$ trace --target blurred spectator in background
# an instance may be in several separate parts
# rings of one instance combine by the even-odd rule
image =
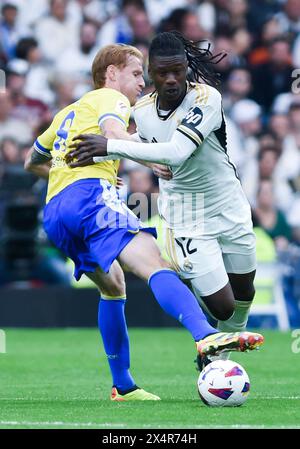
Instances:
[[[247,68],[234,68],[230,71],[225,88],[223,96],[223,105],[225,113],[230,114],[231,108],[240,100],[247,98],[251,92],[252,86],[251,74]]]
[[[279,177],[276,172],[280,155],[280,149],[275,145],[269,145],[261,148],[258,155],[258,158],[254,158],[250,161],[248,163],[243,173],[242,180],[242,185],[246,195],[251,205],[255,206],[257,192],[261,181],[266,180],[272,180],[274,188],[273,189],[273,194],[278,208],[285,213],[289,210],[293,201],[293,194],[291,188],[286,180]]]
[[[16,59],[12,60],[10,64],[20,64],[20,60],[27,63],[27,68],[26,81],[24,91],[26,95],[32,98],[38,99],[49,105],[54,101],[54,95],[49,83],[52,71],[49,64],[44,61],[42,55],[38,42],[34,37],[26,37],[19,40],[16,49]]]
[[[300,191],[300,103],[295,103],[290,106],[288,117],[289,125],[289,131],[283,139],[282,148],[282,153],[278,164],[277,173],[278,177],[288,182],[294,191]]]
[[[283,144],[283,142],[287,134],[288,136],[290,123],[287,115],[273,113],[275,114],[270,115],[268,127],[274,138],[278,143],[281,147]]]
[[[32,188],[37,179],[34,175],[28,173],[24,173],[23,167],[24,165],[24,155],[23,150],[24,148],[28,149],[32,145],[28,144],[20,145],[15,139],[9,138],[4,138],[0,144],[0,165],[1,169],[0,184],[1,199],[6,201],[19,196],[20,194],[20,201],[22,201],[21,196],[32,195]]]
[[[145,0],[145,5],[147,13],[149,17],[150,22],[153,26],[158,27],[160,23],[163,19],[167,18],[168,16],[174,9],[186,7],[191,3],[198,3],[190,0],[163,0],[165,1],[157,0]]]
[[[33,140],[33,133],[31,128],[29,127],[27,123],[22,120],[14,118],[12,116],[13,105],[12,104],[11,95],[9,91],[0,94],[0,141],[5,138],[11,138],[16,140],[21,143],[26,143]]]
[[[172,11],[170,15],[163,21],[160,27],[161,31],[168,31],[175,30],[181,32],[186,38],[194,41],[198,41],[207,37],[208,37],[208,33],[201,27],[197,13],[188,8],[179,8]]]
[[[145,6],[143,0],[122,0],[120,9],[118,14],[107,21],[102,27],[99,34],[99,39],[98,41],[99,47],[114,43],[120,43],[129,44],[133,39],[133,34],[132,29],[130,23],[131,19],[140,11],[145,11]]]
[[[288,34],[292,42],[300,32],[300,4],[299,0],[285,0],[283,3],[283,10],[279,12],[275,15],[275,19],[278,21],[280,28],[282,34]]]
[[[236,60],[235,65],[239,67],[245,67],[247,64],[250,50],[252,42],[252,37],[250,33],[244,28],[240,27],[233,31],[231,38],[232,40],[232,44]]]
[[[253,66],[265,63],[269,61],[270,56],[268,48],[270,44],[277,38],[281,36],[280,26],[277,20],[273,17],[268,20],[263,24],[262,28],[258,34],[255,38],[254,43],[254,48],[250,52],[249,59],[249,63]]]
[[[153,36],[154,32],[154,31],[151,25],[147,14],[145,10],[141,9],[136,12],[136,14],[132,15],[129,20],[132,32],[132,39],[135,40],[140,40],[147,41],[149,45]]]
[[[216,28],[216,8],[213,2],[208,1],[204,0],[201,1],[195,2],[199,4],[196,7],[196,11],[198,16],[198,20],[201,28],[206,32],[208,36],[212,37],[214,32]]]
[[[249,5],[247,0],[215,0],[217,20],[215,29],[219,34],[226,35],[230,35],[234,30],[238,28],[242,28],[247,29],[247,13]]]
[[[56,112],[61,109],[72,103],[76,100],[81,96],[81,89],[82,85],[77,85],[77,76],[73,72],[68,74],[57,74],[54,82],[53,83],[53,87],[55,95],[54,111]],[[76,88],[79,87],[79,92],[76,93]]]
[[[231,0],[227,2],[228,19],[229,29],[232,30],[239,28],[246,29],[247,27],[247,19],[248,5],[248,1],[246,0]]]
[[[1,8],[0,29],[0,34],[1,50],[4,57],[7,62],[15,56],[15,51],[18,40],[25,32],[22,26],[17,26],[17,19],[18,9],[16,5],[13,0],[4,3]]]
[[[32,29],[34,25],[42,16],[47,14],[49,7],[49,0],[30,0],[30,8],[29,5],[28,0],[14,0],[18,7],[17,26],[19,28],[24,26],[27,29]]]
[[[290,92],[282,93],[277,96],[274,100],[271,111],[271,113],[278,114],[288,115],[289,111],[291,105],[296,103],[300,104],[300,96],[295,92],[294,94],[291,90]],[[292,78],[294,79],[291,79],[291,86],[292,88],[292,83],[296,79]],[[299,80],[300,82],[300,77]]]
[[[68,48],[58,56],[55,66],[55,71],[56,71],[62,74],[76,74],[78,82],[85,84],[88,84],[88,89],[90,89],[91,69],[92,63],[98,50],[97,41],[97,28],[95,24],[90,22],[85,22],[81,25],[80,34],[80,40],[78,48]]]
[[[256,103],[252,100],[246,99],[241,99],[234,104],[231,110],[230,116],[240,129],[242,141],[242,146],[244,151],[247,158],[254,158],[257,156],[259,147],[258,137],[262,130],[261,112],[261,107]]]
[[[274,17],[275,13],[277,13],[282,7],[282,0],[248,0],[249,7],[247,13],[247,18],[248,28],[251,33],[255,36],[259,35],[266,22]]]
[[[267,179],[262,179],[259,183],[256,202],[256,205],[253,210],[253,218],[254,226],[259,226],[264,229],[267,234],[270,235],[275,242],[276,246],[279,250],[283,250],[287,248],[292,236],[290,226],[289,226],[283,213],[276,207],[276,203],[273,192],[273,185],[271,180]]]
[[[12,104],[11,117],[19,120],[28,125],[28,127],[34,131],[38,129],[40,125],[48,115],[50,111],[44,103],[37,99],[33,99],[27,96],[24,91],[25,88],[27,71],[28,66],[22,68],[20,62],[26,64],[25,61],[20,60],[20,61],[15,60],[15,63],[10,62],[7,67],[8,68],[6,82],[7,80],[7,87],[10,93],[11,102]]]
[[[79,36],[79,29],[76,22],[67,14],[67,6],[68,0],[50,0],[50,10],[47,16],[40,18],[35,25],[35,37],[38,41],[44,58],[51,63],[55,63],[57,59],[65,50],[78,48]]]
[[[253,79],[253,85],[252,98],[264,107],[265,112],[269,113],[274,99],[277,95],[283,92],[289,92],[291,89],[291,79],[293,69],[290,44],[288,40],[281,37],[274,40],[269,46],[269,61],[265,63],[257,65],[252,71]]]
[[[2,170],[6,166],[10,164],[21,164],[22,162],[21,153],[19,145],[17,141],[12,138],[5,138],[1,140],[0,149],[0,161],[2,168]]]
[[[69,8],[73,14],[73,16],[77,16],[76,20],[79,26],[83,22],[87,22],[92,23],[98,28],[112,15],[117,14],[118,8],[118,2],[115,0],[106,1],[108,0],[77,0],[74,2],[73,0],[72,4],[69,4],[70,8]]]
[[[234,50],[232,46],[232,40],[228,36],[224,35],[220,35],[214,39],[213,44],[213,52],[216,54],[223,52],[228,55],[220,61],[216,66],[216,71],[221,74],[221,89],[224,89],[224,84],[227,80],[231,69],[237,65],[237,59]]]

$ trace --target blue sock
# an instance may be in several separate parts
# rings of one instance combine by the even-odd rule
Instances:
[[[130,365],[130,361],[129,338],[127,330],[127,326],[125,316],[125,299],[106,299],[100,298],[98,313],[98,324],[111,372],[113,381],[113,385],[117,387],[119,392],[133,388],[135,383],[129,371]]]
[[[158,302],[165,312],[181,322],[184,327],[191,333],[195,341],[199,341],[208,335],[219,332],[209,324],[202,310],[195,297],[188,288],[188,287],[181,282],[178,276],[174,271],[168,270],[160,270],[151,275],[148,282],[151,289]]]

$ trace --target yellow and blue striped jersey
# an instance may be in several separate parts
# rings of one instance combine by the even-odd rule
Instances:
[[[101,134],[101,126],[105,120],[113,118],[123,124],[127,130],[130,113],[130,104],[128,99],[123,94],[116,90],[108,88],[102,88],[89,92],[76,102],[68,106],[56,114],[49,128],[41,135],[36,140],[34,144],[34,150],[52,159],[52,165],[50,170],[47,196],[46,203],[67,186],[79,180],[89,178],[100,178],[108,180],[111,184],[115,185],[117,173],[119,166],[119,161],[106,161],[89,166],[74,168],[69,168],[65,161],[65,156],[69,151],[69,146],[72,142],[73,137],[79,134],[85,134],[90,133]]]

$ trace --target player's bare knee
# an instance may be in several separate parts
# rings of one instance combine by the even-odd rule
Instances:
[[[162,269],[170,269],[172,268],[170,263],[162,257],[160,255],[159,262]]]
[[[113,297],[120,297],[125,295],[125,282],[114,282],[116,283],[112,283],[109,285],[104,285],[106,286],[101,285],[100,290],[103,295]]]
[[[226,321],[231,318],[234,312],[234,304],[230,304],[232,303],[228,304],[223,304],[219,306],[221,307],[214,307],[213,310],[210,309],[214,317],[215,318],[220,321]]]
[[[239,288],[240,289],[233,289],[235,300],[240,301],[253,301],[255,294],[255,289],[254,285],[252,285],[248,287],[243,289]]]
[[[172,268],[169,262],[162,258],[160,254],[158,255],[157,255],[152,259],[152,263],[151,266],[152,266],[151,271],[154,272],[161,270],[169,269],[173,269]]]

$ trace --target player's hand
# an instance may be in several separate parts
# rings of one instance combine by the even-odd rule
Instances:
[[[118,190],[122,187],[124,186],[124,182],[122,178],[121,177],[117,177],[116,188]]]
[[[158,177],[165,180],[169,180],[172,179],[173,175],[171,170],[170,170],[168,166],[160,164],[152,164],[152,169],[154,174]]]
[[[107,156],[107,140],[105,137],[95,134],[83,134],[75,136],[72,140],[75,142],[70,145],[70,149],[71,149],[65,158],[68,165],[73,168],[78,167],[90,165],[94,165],[93,157],[100,157]]]

